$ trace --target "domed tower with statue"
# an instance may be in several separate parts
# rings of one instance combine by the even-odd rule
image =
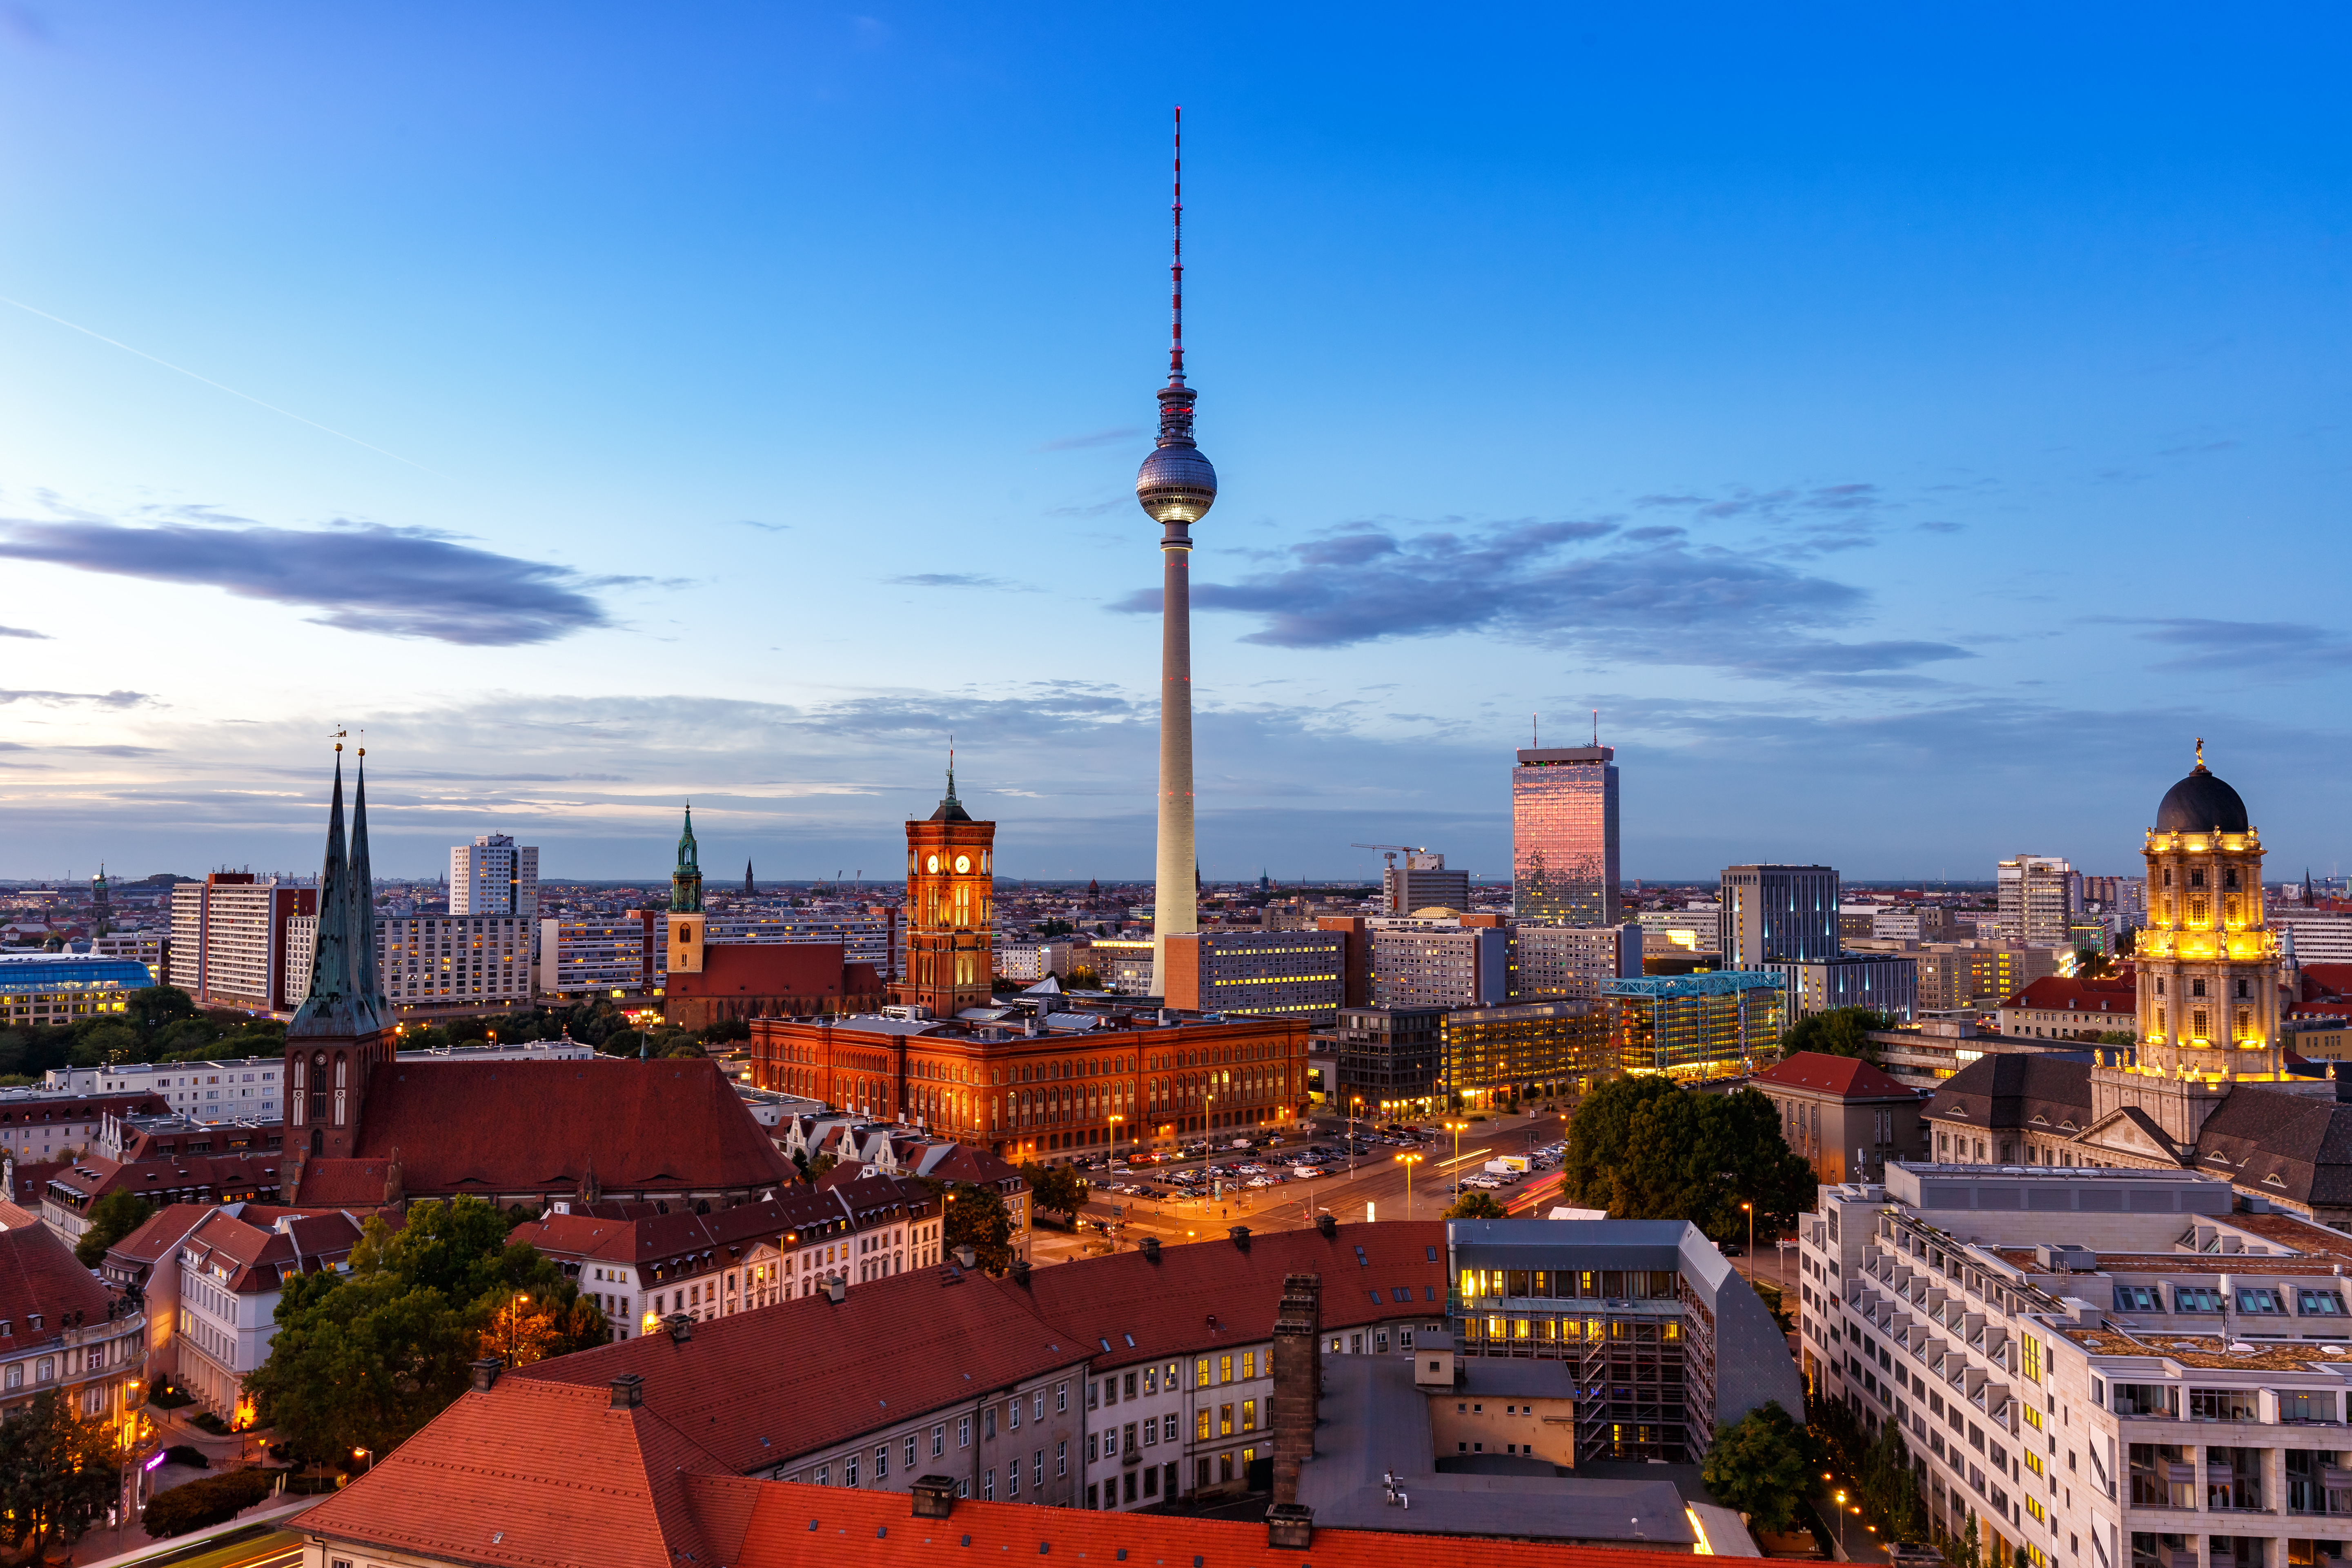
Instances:
[[[2237,1084],[2285,1082],[2280,1013],[2278,939],[2266,929],[2262,872],[2264,850],[2239,792],[2207,768],[2200,739],[2193,771],[2166,792],[2145,842],[2147,924],[2137,938],[2137,1047],[2130,1058],[2105,1051],[2091,1074],[2094,1120],[2090,1142],[2150,1145],[2145,1152],[2180,1158],[2193,1149],[2204,1123]],[[2139,1123],[2136,1139],[2123,1122]],[[2156,1148],[2154,1133],[2172,1146]]]

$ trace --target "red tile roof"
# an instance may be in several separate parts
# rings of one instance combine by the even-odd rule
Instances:
[[[274,1152],[249,1155],[191,1155],[169,1159],[122,1163],[94,1156],[53,1168],[47,1185],[79,1196],[87,1204],[116,1191],[130,1191],[156,1201],[173,1194],[215,1201],[262,1194],[276,1194],[280,1187],[280,1155]]]
[[[874,1426],[877,1411],[919,1413],[1078,1363],[1094,1348],[1040,1318],[1017,1286],[951,1268],[924,1268],[851,1287],[839,1304],[820,1294],[696,1324],[684,1343],[662,1331],[520,1367],[510,1377],[604,1386],[630,1372],[645,1377],[645,1404],[719,1456],[730,1470],[748,1472],[860,1434]]]
[[[1918,1091],[1862,1059],[1813,1052],[1800,1052],[1768,1068],[1753,1073],[1751,1082],[1832,1095],[1849,1100],[1918,1098]]]
[[[384,1160],[315,1158],[302,1163],[299,1192],[295,1194],[308,1207],[373,1207],[386,1203],[391,1162]]]
[[[2313,1000],[2352,994],[2352,963],[2319,962],[2300,963],[2304,994]]]
[[[875,1179],[855,1194],[839,1195],[805,1185],[784,1188],[767,1200],[700,1214],[686,1209],[662,1215],[650,1205],[595,1205],[592,1213],[551,1214],[515,1228],[509,1244],[528,1243],[551,1257],[570,1260],[595,1258],[616,1263],[647,1264],[663,1259],[708,1257],[719,1262],[739,1256],[752,1243],[809,1234],[816,1227],[837,1224],[843,1230],[931,1213],[929,1191],[912,1180]]]
[[[652,1060],[441,1062],[414,1068],[392,1062],[375,1068],[369,1079],[357,1153],[363,1160],[387,1160],[397,1150],[406,1194],[556,1193],[576,1189],[590,1173],[605,1191],[670,1193],[775,1188],[798,1181],[796,1173],[712,1060],[678,1058]],[[302,1200],[316,1202],[306,1172]]]
[[[1443,1221],[1339,1225],[1328,1238],[1314,1228],[1255,1234],[1244,1251],[1228,1238],[1161,1248],[1156,1262],[1137,1251],[1032,1270],[1027,1289],[1039,1314],[1067,1330],[1097,1367],[1108,1368],[1269,1339],[1287,1273],[1316,1273],[1321,1276],[1321,1322],[1326,1329],[1339,1329],[1423,1314],[1442,1317],[1446,1309],[1446,1237]]]
[[[356,1481],[304,1515],[299,1528],[310,1534],[450,1562],[533,1568],[592,1563],[614,1568],[674,1568],[689,1560],[719,1567],[725,1560],[708,1552],[687,1503],[684,1477],[728,1468],[646,1406],[613,1410],[608,1389],[508,1376],[488,1393],[468,1393]]]
[[[87,1324],[106,1321],[110,1293],[79,1264],[69,1248],[46,1225],[0,1232],[0,1324],[9,1331],[0,1337],[0,1355],[14,1354],[39,1344],[61,1331],[68,1313],[79,1312]],[[36,1313],[41,1320],[37,1328],[31,1321]]]
[[[1042,1558],[1136,1568],[1392,1568],[1400,1554],[1497,1568],[1651,1568],[1652,1552],[1503,1540],[1318,1528],[1306,1552],[1269,1548],[1266,1525],[1144,1512],[1109,1512],[956,1499],[948,1520],[916,1519],[908,1492],[793,1485],[725,1474],[723,1462],[648,1406],[614,1410],[606,1386],[582,1387],[507,1376],[492,1391],[468,1394],[365,1475],[306,1514],[298,1527],[313,1538],[488,1568],[544,1568],[593,1563],[602,1568],[806,1568],[810,1563],[854,1563],[861,1568],[918,1568]]]
[[[2132,1016],[2137,1011],[2137,983],[2127,980],[2089,979],[2046,976],[2030,983],[2023,990],[2002,1004],[2003,1007],[2083,1011]]]
[[[9,1139],[20,1126],[61,1126],[66,1123],[96,1125],[106,1115],[169,1114],[171,1108],[168,1098],[153,1091],[0,1101],[0,1140]]]
[[[182,1239],[182,1248],[195,1254],[195,1268],[209,1272],[216,1284],[235,1293],[266,1293],[278,1289],[287,1275],[329,1269],[346,1259],[362,1235],[360,1218],[340,1212],[311,1215],[277,1211],[244,1212],[241,1205],[237,1213],[226,1208],[214,1208]]]

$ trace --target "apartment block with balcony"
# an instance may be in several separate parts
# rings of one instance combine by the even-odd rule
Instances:
[[[1958,1535],[1973,1521],[1986,1552],[2064,1568],[2308,1568],[2344,1558],[2352,1534],[2352,1426],[2347,1424],[2352,1337],[2352,1239],[2187,1171],[1895,1164],[1882,1184],[1823,1187],[1818,1210],[1799,1224],[1804,1373],[1815,1394],[1847,1403],[1868,1432],[1899,1428],[1936,1528]]]

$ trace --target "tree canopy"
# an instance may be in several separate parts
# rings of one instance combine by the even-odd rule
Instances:
[[[1777,1402],[1769,1402],[1718,1433],[1702,1462],[1702,1479],[1708,1491],[1725,1506],[1745,1512],[1762,1530],[1776,1533],[1788,1530],[1809,1487],[1814,1447],[1809,1436]]]
[[[1090,1185],[1068,1164],[1048,1165],[1025,1163],[1019,1169],[1030,1189],[1032,1203],[1039,1208],[1061,1214],[1074,1223],[1087,1200]]]
[[[1449,1219],[1493,1219],[1507,1217],[1505,1206],[1489,1193],[1475,1188],[1463,1193],[1444,1213],[1443,1217]]]
[[[1612,1218],[1687,1219],[1718,1242],[1746,1236],[1749,1218],[1738,1205],[1753,1202],[1756,1236],[1777,1235],[1778,1222],[1812,1205],[1817,1184],[1809,1166],[1787,1147],[1771,1101],[1752,1088],[1717,1094],[1688,1091],[1662,1076],[1640,1076],[1603,1082],[1586,1097],[1571,1122],[1562,1166],[1563,1192],[1574,1204],[1605,1210]]]
[[[1804,1017],[1784,1031],[1780,1044],[1784,1056],[1804,1051],[1858,1058],[1876,1064],[1878,1058],[1877,1045],[1868,1038],[1868,1031],[1892,1029],[1898,1022],[1895,1016],[1861,1006],[1828,1010]]]
[[[120,1482],[120,1453],[111,1423],[81,1421],[66,1392],[49,1388],[0,1418],[0,1510],[11,1544],[21,1550],[30,1543],[32,1559],[38,1562],[43,1543],[52,1539],[69,1542],[81,1537],[114,1500]]]
[[[601,1312],[554,1264],[526,1245],[508,1246],[512,1216],[476,1197],[412,1204],[404,1227],[394,1232],[380,1216],[369,1218],[346,1275],[305,1274],[288,1279],[275,1317],[278,1327],[268,1361],[246,1380],[261,1416],[300,1459],[324,1461],[362,1447],[382,1455],[412,1434],[467,1389],[471,1361],[487,1354],[523,1363],[602,1343],[609,1336]]]
[[[86,1268],[98,1268],[108,1249],[142,1226],[158,1211],[155,1205],[136,1193],[120,1189],[100,1198],[91,1210],[89,1228],[74,1247],[76,1258]]]
[[[991,1187],[960,1182],[946,1188],[943,1194],[945,1253],[951,1258],[958,1247],[969,1246],[974,1249],[979,1266],[992,1274],[1002,1274],[1013,1262],[1011,1214],[1001,1194]]]

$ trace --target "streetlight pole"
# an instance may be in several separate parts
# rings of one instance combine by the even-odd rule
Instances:
[[[1115,1163],[1118,1158],[1117,1151],[1118,1126],[1125,1120],[1124,1116],[1118,1114],[1110,1114],[1108,1119],[1111,1125],[1110,1152],[1110,1158]]]
[[[1413,1218],[1412,1195],[1412,1169],[1425,1157],[1417,1152],[1396,1154],[1394,1160],[1404,1167],[1406,1176],[1408,1206],[1407,1220]]]
[[[1466,1130],[1468,1123],[1454,1119],[1444,1123],[1445,1128],[1453,1132],[1454,1140],[1454,1160],[1449,1167],[1453,1173],[1453,1179],[1457,1194],[1461,1176],[1459,1169],[1461,1158],[1460,1143],[1463,1131]]]
[[[1350,1097],[1349,1121],[1349,1173],[1351,1182],[1356,1171],[1355,1125],[1362,1102],[1361,1095]]]
[[[1752,1202],[1743,1201],[1739,1206],[1747,1213],[1748,1225],[1748,1271],[1751,1283],[1756,1270],[1754,1246],[1754,1207]]]

